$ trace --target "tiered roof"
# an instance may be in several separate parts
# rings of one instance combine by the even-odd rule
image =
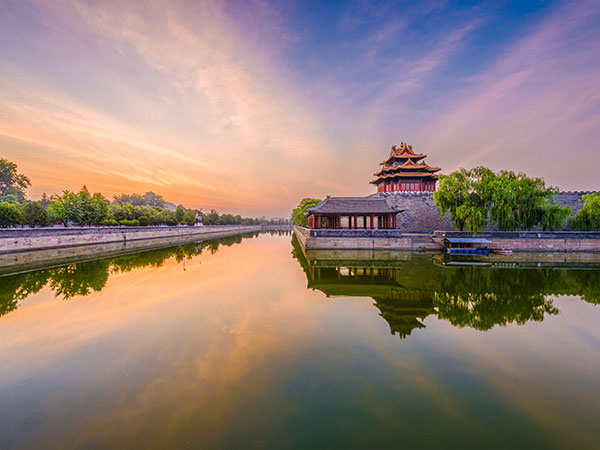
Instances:
[[[442,169],[429,166],[425,161],[421,161],[428,155],[424,154],[417,154],[413,151],[412,146],[402,142],[399,146],[392,146],[389,158],[381,163],[382,167],[374,176],[378,177],[370,183],[372,184],[380,184],[388,180],[406,178],[412,179],[419,178],[428,181],[437,180],[438,176],[434,173]]]

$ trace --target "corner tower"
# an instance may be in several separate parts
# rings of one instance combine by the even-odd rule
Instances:
[[[377,178],[369,183],[377,186],[377,192],[431,192],[435,191],[438,177],[435,173],[442,169],[429,166],[424,160],[427,154],[415,154],[411,146],[401,142],[400,146],[393,145],[391,151],[389,158],[381,163],[382,167],[379,172],[374,174]]]

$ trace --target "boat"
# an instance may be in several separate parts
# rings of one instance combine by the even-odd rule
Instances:
[[[462,238],[446,237],[443,241],[444,248],[447,253],[453,255],[461,254],[468,255],[487,255],[491,252],[488,247],[491,241],[483,238]]]
[[[491,252],[498,254],[512,254],[512,249],[500,248],[495,248],[491,250],[493,251]]]

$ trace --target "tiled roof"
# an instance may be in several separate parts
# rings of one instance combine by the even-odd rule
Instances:
[[[393,208],[389,205],[386,198],[377,196],[378,197],[328,197],[320,204],[307,210],[308,213],[327,214],[376,214],[397,213],[402,211]]]
[[[428,172],[436,172],[442,169],[429,166],[426,162],[421,162],[417,164],[413,163],[409,160],[401,165],[389,165],[385,164],[380,171],[374,174],[374,176],[379,176],[387,173],[394,172],[399,174],[408,173],[412,172],[405,172],[405,170],[413,170],[422,169]]]
[[[420,178],[424,180],[436,180],[439,178],[436,174],[424,172],[400,172],[394,173],[381,175],[376,179],[370,182],[372,184],[376,184],[385,180],[392,179],[411,178],[415,178],[419,179]]]

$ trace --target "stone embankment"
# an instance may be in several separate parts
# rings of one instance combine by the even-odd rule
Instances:
[[[495,248],[503,248],[510,249],[514,251],[533,252],[600,252],[600,232],[578,232],[566,231],[546,232],[522,231],[520,232],[485,232],[478,234],[478,237],[482,237],[491,241],[490,247]],[[433,240],[441,244],[444,237],[471,237],[469,233],[453,231],[437,231],[433,233]]]
[[[443,250],[443,237],[473,237],[470,233],[451,231],[437,231],[431,234],[419,233],[406,233],[401,230],[333,230],[324,229],[316,230],[295,226],[294,233],[305,250],[313,249],[366,250],[407,250],[414,251]],[[514,251],[553,252],[600,252],[600,232],[485,232],[478,235],[491,241],[490,248],[506,248]]]
[[[399,230],[367,229],[341,230],[311,230],[307,228],[295,226],[294,232],[301,245],[306,249],[359,249],[372,250],[376,249],[421,251],[426,250],[441,250],[441,245],[433,241],[430,235],[426,234],[409,233],[405,233]]]
[[[153,240],[157,245],[167,238],[172,243],[178,238],[182,239],[193,238],[203,239],[234,235],[249,232],[262,231],[262,225],[226,225],[222,226],[170,226],[148,227],[79,227],[57,228],[23,229],[0,230],[0,254],[5,253],[29,251],[114,243],[128,243],[132,241],[144,241]]]

